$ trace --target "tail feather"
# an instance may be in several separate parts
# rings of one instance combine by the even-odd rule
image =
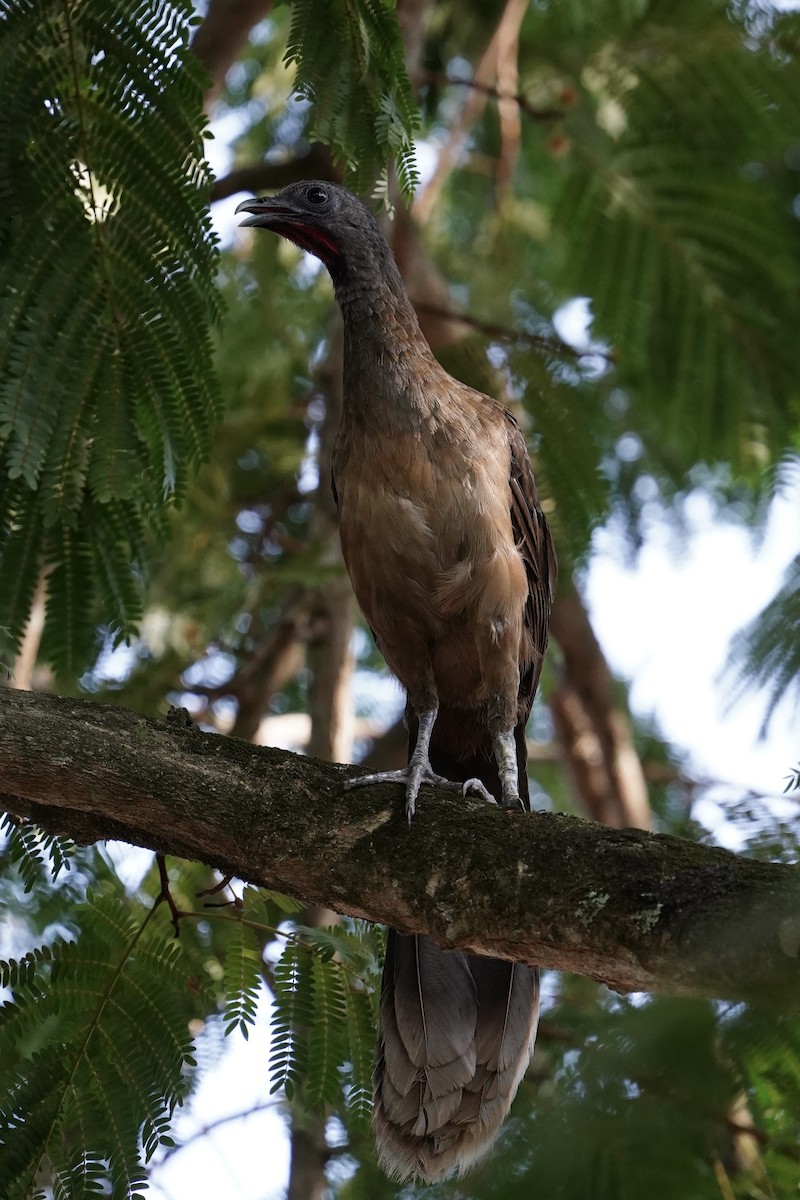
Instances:
[[[381,1166],[392,1178],[434,1182],[465,1171],[488,1152],[508,1112],[532,1053],[538,1020],[539,977],[537,968],[438,948],[428,936],[403,936],[389,929],[382,985],[379,1038],[374,1077],[376,1139]],[[464,715],[440,711],[431,741],[431,763],[436,772],[456,781],[478,776],[495,797],[500,797],[500,783],[488,736],[476,727],[474,738],[465,737]],[[524,728],[516,729],[521,797],[528,801]],[[411,728],[411,746],[416,742],[416,728]]]

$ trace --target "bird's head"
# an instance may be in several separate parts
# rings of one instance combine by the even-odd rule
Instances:
[[[328,269],[337,286],[356,272],[364,282],[372,275],[385,276],[395,270],[393,257],[374,217],[361,201],[343,187],[328,182],[312,180],[292,183],[273,196],[242,201],[236,208],[236,213],[248,213],[241,225],[270,229],[319,258]]]

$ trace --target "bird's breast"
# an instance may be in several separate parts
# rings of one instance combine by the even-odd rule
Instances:
[[[432,633],[468,608],[481,622],[504,621],[522,610],[528,585],[511,529],[508,446],[481,438],[479,454],[474,442],[453,437],[429,438],[416,431],[393,436],[348,434],[338,440],[334,461],[343,554],[359,602],[373,629],[394,610],[414,614]]]

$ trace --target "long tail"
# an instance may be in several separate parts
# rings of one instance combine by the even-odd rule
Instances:
[[[392,1178],[436,1182],[457,1171],[462,1174],[489,1150],[515,1096],[530,1059],[536,1035],[539,1005],[539,977],[537,968],[438,948],[428,936],[403,936],[389,929],[382,985],[379,1036],[374,1077],[376,1139],[381,1166]],[[436,772],[456,781],[477,776],[499,798],[499,781],[488,737],[463,755],[452,750],[460,742],[451,735],[462,716],[441,710],[431,743],[431,764]],[[520,764],[520,795],[528,802],[524,728],[516,728],[517,753]],[[416,729],[411,729],[411,745],[416,741]]]

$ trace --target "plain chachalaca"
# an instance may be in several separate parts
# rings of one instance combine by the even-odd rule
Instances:
[[[245,201],[236,209],[250,214],[242,224],[269,228],[321,259],[331,275],[344,323],[344,410],[332,460],[343,555],[358,601],[384,657],[407,691],[411,754],[407,770],[368,777],[357,782],[403,781],[410,821],[422,782],[487,792],[505,807],[529,807],[524,730],[540,675],[556,576],[556,562],[521,430],[503,405],[455,380],[439,365],[421,331],[390,249],[372,214],[349,191],[329,183],[301,181],[270,198]],[[390,930],[383,979],[374,1084],[376,1137],[381,1164],[392,1177],[432,1181],[466,1169],[488,1150],[510,1106],[533,1049],[538,1013],[539,976],[535,967],[439,949],[429,937],[399,935]]]

